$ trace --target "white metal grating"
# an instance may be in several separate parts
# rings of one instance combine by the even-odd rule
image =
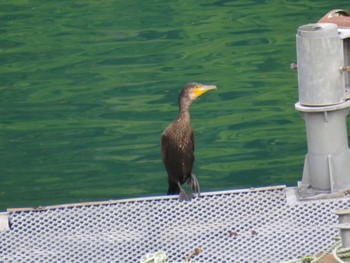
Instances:
[[[287,188],[282,186],[267,188],[222,192],[206,193],[190,202],[179,202],[177,198],[168,197],[144,198],[88,204],[72,205],[52,207],[40,210],[26,209],[20,210],[8,209],[10,230],[0,232],[0,262],[126,262],[137,263],[144,254],[163,250],[169,256],[169,261],[184,261],[184,257],[195,248],[201,248],[202,252],[192,259],[201,262],[277,262],[295,258],[325,250],[339,233],[334,227],[338,219],[334,213],[336,209],[350,208],[350,201],[348,197],[315,201],[287,202],[286,193]]]

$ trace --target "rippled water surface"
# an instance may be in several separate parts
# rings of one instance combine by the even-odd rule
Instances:
[[[294,107],[297,97],[296,73],[289,69],[290,63],[295,61],[295,34],[298,26],[316,21],[332,8],[347,8],[342,1],[252,1],[36,1],[15,0],[0,2],[0,181],[0,211],[10,207],[32,206],[84,201],[103,200],[164,194],[167,189],[166,175],[159,156],[159,136],[177,114],[177,95],[184,83],[194,81],[217,85],[219,90],[205,94],[191,106],[192,125],[196,138],[196,156],[195,171],[203,191],[208,191],[285,184],[294,186],[301,177],[306,144],[303,121]]]

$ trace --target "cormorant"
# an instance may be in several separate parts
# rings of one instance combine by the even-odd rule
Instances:
[[[194,160],[194,136],[193,131],[190,125],[190,117],[189,108],[193,100],[210,90],[216,89],[216,86],[212,85],[205,85],[198,83],[192,82],[186,84],[182,89],[178,97],[179,113],[173,122],[169,124],[162,134],[161,137],[161,156],[168,175],[168,195],[176,194],[180,194],[179,199],[189,201],[192,197],[185,192],[181,185],[186,182],[195,193],[200,193],[200,187],[197,179],[192,171]]]

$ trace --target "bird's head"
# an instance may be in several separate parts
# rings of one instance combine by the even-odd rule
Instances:
[[[214,85],[206,85],[194,82],[192,82],[185,84],[185,85],[182,89],[179,95],[179,104],[183,103],[183,101],[186,101],[188,105],[197,98],[207,92],[211,90],[217,89],[218,88]]]

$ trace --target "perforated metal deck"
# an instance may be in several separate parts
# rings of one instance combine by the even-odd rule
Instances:
[[[184,257],[195,248],[201,248],[202,252],[192,259],[196,262],[278,262],[318,252],[328,248],[338,234],[334,226],[337,222],[337,216],[333,213],[337,209],[350,208],[350,199],[346,197],[336,199],[296,202],[287,198],[286,192],[293,190],[281,186],[277,187],[221,192],[206,193],[190,202],[179,202],[177,198],[167,197],[145,198],[76,205],[67,205],[35,210],[31,209],[15,210],[9,209],[7,213],[11,229],[0,231],[0,262],[126,262],[137,263],[145,253],[163,251],[169,256],[169,261],[184,261]]]

